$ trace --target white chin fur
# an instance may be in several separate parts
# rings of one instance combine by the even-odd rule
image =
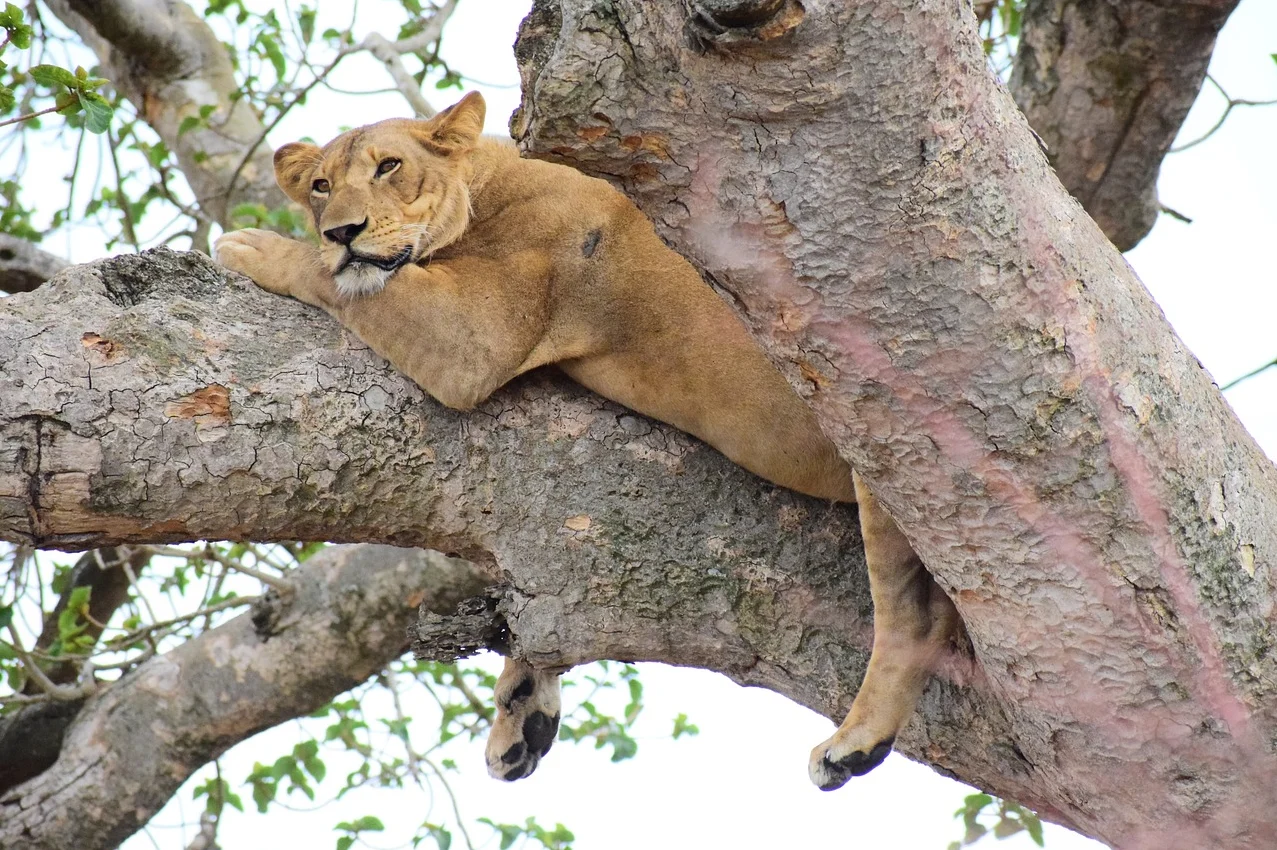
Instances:
[[[374,294],[380,291],[394,272],[382,269],[369,263],[355,262],[350,264],[335,276],[336,287],[340,295],[350,298]]]

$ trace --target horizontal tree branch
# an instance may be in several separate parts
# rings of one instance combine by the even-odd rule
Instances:
[[[118,542],[204,538],[384,541],[435,548],[499,568],[505,587],[502,608],[519,653],[546,667],[560,667],[602,658],[657,660],[717,670],[745,683],[769,687],[835,718],[845,710],[862,676],[870,638],[870,604],[854,508],[830,505],[769,486],[686,435],[644,419],[548,374],[519,381],[470,414],[444,410],[319,311],[267,294],[197,255],[157,250],[73,268],[41,292],[0,304],[0,343],[15,354],[0,365],[0,538],[71,548]],[[904,750],[974,778],[1017,775],[1017,755],[990,694],[941,682],[932,689]],[[985,747],[1001,734],[1004,747]]]
[[[466,562],[416,550],[369,546],[332,548],[319,553],[291,574],[295,592],[288,598],[276,598],[264,609],[260,607],[146,662],[83,702],[68,731],[58,760],[39,776],[0,795],[0,846],[36,850],[110,850],[143,825],[195,770],[246,737],[284,720],[309,713],[364,680],[404,652],[419,603],[441,615],[453,611],[463,599],[482,592],[490,578]],[[254,625],[254,618],[272,624],[266,631]]]

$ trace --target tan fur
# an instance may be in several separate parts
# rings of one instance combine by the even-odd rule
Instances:
[[[444,405],[471,409],[510,379],[537,366],[554,364],[581,384],[615,401],[691,433],[765,479],[821,499],[856,501],[853,473],[820,430],[813,414],[757,347],[733,313],[684,259],[664,245],[636,206],[606,183],[559,165],[520,159],[510,144],[480,137],[484,103],[474,92],[429,122],[393,119],[350,131],[322,148],[295,142],[275,152],[277,179],[288,196],[311,209],[322,244],[317,248],[263,231],[239,231],[222,236],[215,251],[220,262],[253,278],[261,287],[324,308]],[[851,714],[835,736],[812,752],[811,778],[823,787],[834,787],[879,763],[912,711],[934,661],[948,640],[957,618],[887,514],[869,497],[860,507],[877,613],[874,657]],[[520,778],[536,767],[534,758],[501,759],[518,752],[525,724],[558,709],[557,678],[510,661],[498,687],[498,699],[527,679],[534,693],[501,708],[488,747],[489,770],[503,778]]]

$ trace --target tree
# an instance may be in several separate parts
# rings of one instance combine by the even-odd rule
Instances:
[[[726,293],[889,507],[961,610],[972,640],[971,664],[956,658],[932,688],[902,748],[911,755],[1120,847],[1272,844],[1269,612],[1277,477],[1099,230],[1058,184],[1029,126],[988,73],[975,19],[958,8],[805,8],[796,3],[603,4],[538,2],[517,44],[526,94],[513,131],[528,152],[562,159],[615,180]],[[850,516],[766,488],[683,438],[547,378],[520,383],[465,420],[436,407],[325,321],[294,305],[280,305],[193,257],[161,252],[74,269],[57,284],[5,304],[0,335],[13,357],[0,368],[0,533],[25,545],[77,548],[198,538],[371,540],[432,547],[469,559],[452,580],[468,588],[501,570],[494,608],[521,654],[550,667],[601,658],[657,659],[721,670],[837,715],[861,674],[867,595],[856,576]],[[23,810],[0,826],[38,846],[110,846],[180,782],[180,773],[271,718],[233,711],[238,725],[175,712],[171,748],[130,763],[130,782],[74,782],[88,763],[110,770],[88,742],[126,740],[119,700],[148,700],[145,683],[178,665],[197,699],[200,645],[148,660],[119,684],[88,697],[55,766],[0,799]],[[310,576],[379,558],[382,566],[422,560],[396,551],[343,550],[307,561],[257,627],[267,647],[293,623],[342,607],[303,590]],[[1159,160],[1205,67],[1162,102],[1160,85],[1128,101],[1127,125],[1152,115],[1168,132],[1119,134],[1100,161],[1119,164],[1128,144]],[[1219,8],[1194,48],[1163,38],[1144,46],[1178,67],[1203,56],[1228,10]],[[1038,76],[1083,90],[1095,84],[1067,73],[1105,63],[1051,62],[1038,50]],[[1117,210],[1145,204],[1152,178],[1092,194]],[[1075,8],[1065,4],[1057,16],[1026,16],[1025,44],[1044,44]],[[435,644],[464,623],[427,617],[418,629]],[[332,648],[293,672],[328,679]],[[494,620],[479,610],[465,617],[467,643]],[[105,20],[85,25],[109,42]],[[110,815],[95,793],[112,791]]]

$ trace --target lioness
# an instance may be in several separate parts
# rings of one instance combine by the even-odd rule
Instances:
[[[286,194],[312,212],[320,247],[254,229],[227,233],[216,242],[216,260],[268,290],[323,308],[445,406],[468,410],[522,372],[551,363],[592,391],[699,437],[745,468],[777,484],[824,500],[858,501],[875,611],[873,653],[861,688],[841,728],[811,753],[810,777],[821,789],[832,789],[880,764],[915,707],[934,662],[957,625],[957,614],[895,525],[821,431],[811,411],[763,355],[734,314],[682,257],[664,245],[637,207],[607,183],[560,165],[521,159],[511,143],[480,137],[486,104],[473,92],[429,121],[391,119],[346,132],[325,146],[289,143],[274,154],[277,181]],[[559,677],[509,658],[496,686],[498,712],[485,751],[489,772],[510,781],[529,775],[553,743],[559,720]]]

